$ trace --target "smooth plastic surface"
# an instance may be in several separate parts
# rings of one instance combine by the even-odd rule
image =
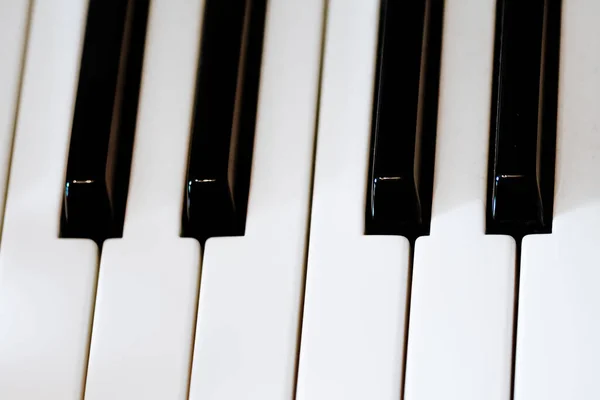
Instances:
[[[403,237],[385,236],[364,236],[366,193],[379,16],[379,1],[331,0],[329,5],[326,29],[320,110],[319,116],[310,237],[296,399],[301,400],[328,400],[332,399],[359,400],[367,399],[396,400],[400,398],[401,389],[409,251],[409,241]]]
[[[515,272],[515,244],[513,238],[506,236],[488,236],[459,233],[456,238],[431,236],[419,238],[416,245],[412,281],[412,289],[407,358],[406,386],[405,399],[411,399],[510,399],[511,382],[513,305]]]
[[[435,147],[442,23],[443,17],[443,0],[420,0],[405,2],[383,0],[381,7],[376,84],[373,114],[369,180],[367,192],[366,234],[393,234],[406,236],[411,238],[428,233],[431,213],[431,200]]]
[[[3,245],[0,258],[0,398],[5,399],[32,400],[46,399],[51,400],[77,400],[82,399],[96,283],[97,263],[97,247],[93,242],[85,240],[57,239],[56,240],[12,243],[8,246]]]
[[[497,3],[494,78],[492,97],[491,130],[486,231],[520,237],[527,234],[551,231],[553,198],[556,131],[556,114],[560,36],[560,16],[561,0],[536,0],[526,1],[502,0]]]
[[[4,215],[4,205],[7,188],[9,171],[18,104],[22,72],[29,20],[30,0],[2,0],[0,4],[0,47],[2,51],[2,57],[0,63],[0,205],[0,223]]]
[[[204,241],[210,237],[243,235],[245,227],[251,164],[254,139],[265,21],[266,0],[237,0],[225,2],[218,0],[206,0],[202,43],[197,83],[189,161],[188,165],[185,207],[183,218],[183,234]]]
[[[189,372],[200,272],[200,248],[197,240],[177,238],[159,238],[154,242],[147,240],[143,241],[112,239],[105,242],[100,267],[98,288],[85,399],[187,399]]]
[[[319,73],[324,5],[322,0],[291,2],[287,0],[269,0],[266,27],[249,203],[245,236],[209,239],[205,246],[190,394],[190,400],[219,399],[277,400],[294,398],[297,344],[301,314],[315,127],[317,114]]]
[[[510,400],[516,246],[512,237],[485,235],[485,205],[494,31],[495,0],[446,0],[445,11],[441,80],[432,212],[431,236],[417,238],[414,257],[404,399],[411,400],[460,399],[465,400]]]
[[[187,399],[200,270],[200,246],[196,240],[179,237],[190,132],[203,7],[202,0],[153,0],[150,7],[137,125],[123,238],[110,240],[104,245],[99,277],[85,396],[86,400],[125,399],[164,400]]]
[[[88,13],[70,143],[61,220],[61,237],[94,239],[99,245],[107,238],[120,236],[122,231],[128,186],[138,101],[149,0],[136,0],[113,2],[90,0]]]
[[[598,134],[600,99],[597,88],[600,84],[600,54],[597,50],[600,45],[600,26],[595,16],[600,12],[600,3],[589,0],[571,0],[563,2],[561,56],[559,83],[556,182],[553,233],[549,235],[534,235],[525,237],[523,241],[516,354],[515,400],[542,399],[600,399],[598,380],[600,373],[600,325],[598,317],[600,306],[598,247],[600,240],[600,183],[597,172],[600,168],[600,138]]]
[[[84,384],[97,269],[98,247],[91,241],[58,239],[61,191],[63,186],[69,139],[87,7],[85,0],[58,0],[51,2],[36,2],[33,11],[17,125],[0,256],[0,398],[24,400],[78,400],[82,398]]]

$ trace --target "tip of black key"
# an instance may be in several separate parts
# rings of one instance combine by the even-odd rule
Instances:
[[[236,212],[233,194],[226,180],[222,179],[192,179],[187,182],[186,195],[186,213],[183,223],[183,228],[187,236],[196,238],[203,242],[210,237],[214,237],[232,235],[239,235],[243,234],[242,225]]]
[[[430,222],[437,119],[440,60],[444,1],[440,0],[418,0],[407,2],[384,0],[381,7],[379,42],[372,125],[371,153],[365,222],[365,235],[401,235],[411,239],[428,234]]]
[[[100,243],[104,238],[112,236],[113,231],[113,224],[112,226],[113,214],[109,202],[105,184],[96,180],[73,180],[67,181],[65,187],[62,224],[62,231],[63,237],[76,238],[88,238]]]
[[[266,0],[238,0],[227,2],[219,0],[206,0],[196,93],[196,99],[187,172],[184,211],[182,215],[182,236],[195,238],[202,242],[211,237],[244,235],[257,107],[264,25],[266,12]]]
[[[491,121],[486,228],[488,234],[507,234],[517,238],[534,233],[550,233],[552,229],[552,218],[554,187],[554,169],[556,142],[556,122],[557,106],[561,0],[533,0],[525,2],[514,0],[499,0],[497,10],[495,60]]]
[[[370,218],[367,218],[367,225],[366,227],[368,231],[377,231],[378,234],[397,234],[398,231],[405,232],[414,232],[422,223],[422,213],[417,191],[412,180],[399,177],[378,177],[374,179],[372,186]]]
[[[515,232],[525,233],[530,230],[538,230],[545,226],[543,204],[541,194],[536,179],[526,175],[504,175],[495,177],[494,188],[494,198],[492,206],[492,217],[495,223],[504,230]]]
[[[136,119],[149,1],[145,0],[131,0],[116,2],[91,0],[89,5],[74,113],[63,198],[60,236],[68,238],[89,238],[100,244],[107,238],[120,236],[122,232]]]

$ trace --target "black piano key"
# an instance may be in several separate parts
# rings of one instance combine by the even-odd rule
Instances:
[[[502,0],[498,3],[491,128],[487,218],[487,232],[520,236],[532,233],[551,232],[554,183],[554,166],[556,139],[556,126],[561,0]]]
[[[443,0],[418,0],[407,2],[396,0],[385,0],[382,2],[376,87],[374,102],[371,155],[365,229],[367,234],[397,234],[413,238],[429,232],[436,132],[443,5]]]
[[[195,112],[193,123],[182,226],[184,236],[197,238],[202,241],[210,237],[240,235],[244,234],[258,94],[266,4],[266,0],[238,0],[226,2],[218,0],[206,0],[205,11],[196,94]]]
[[[68,160],[61,221],[61,237],[89,238],[101,243],[105,238],[121,236],[122,232],[136,118],[149,0],[109,1],[91,0],[89,6]]]

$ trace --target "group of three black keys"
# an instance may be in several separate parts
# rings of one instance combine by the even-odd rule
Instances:
[[[497,0],[488,177],[487,232],[518,236],[551,231],[554,183],[561,0]],[[444,0],[382,0],[372,124],[371,153],[365,214],[365,233],[401,235],[410,238],[428,234],[431,212],[444,6]],[[206,0],[182,219],[182,235],[203,241],[212,236],[244,235],[267,0]],[[103,239],[122,236],[134,138],[149,5],[149,0],[132,0],[116,2],[90,0],[68,158],[61,225],[61,237],[91,238],[101,245]]]

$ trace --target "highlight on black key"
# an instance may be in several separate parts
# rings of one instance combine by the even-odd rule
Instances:
[[[267,0],[236,0],[232,1],[206,0],[194,114],[186,183],[184,210],[182,217],[183,236],[196,238],[202,242],[208,238],[219,236],[237,236],[244,235],[257,107]]]
[[[486,226],[487,233],[511,235],[517,237],[533,233],[550,233],[552,228],[556,139],[561,0],[498,0],[497,13],[492,104],[490,130],[490,139]]]
[[[367,203],[365,219],[365,233],[401,235],[412,239],[418,236],[428,234],[431,216],[432,193],[437,119],[439,81],[444,0],[417,0],[413,1],[383,0],[381,8],[380,27],[372,125],[370,168],[367,189]]]
[[[70,238],[88,238],[100,243],[107,238],[118,237],[122,234],[135,128],[149,4],[149,0],[105,1],[100,0],[90,0],[80,70],[64,189],[60,236]]]

